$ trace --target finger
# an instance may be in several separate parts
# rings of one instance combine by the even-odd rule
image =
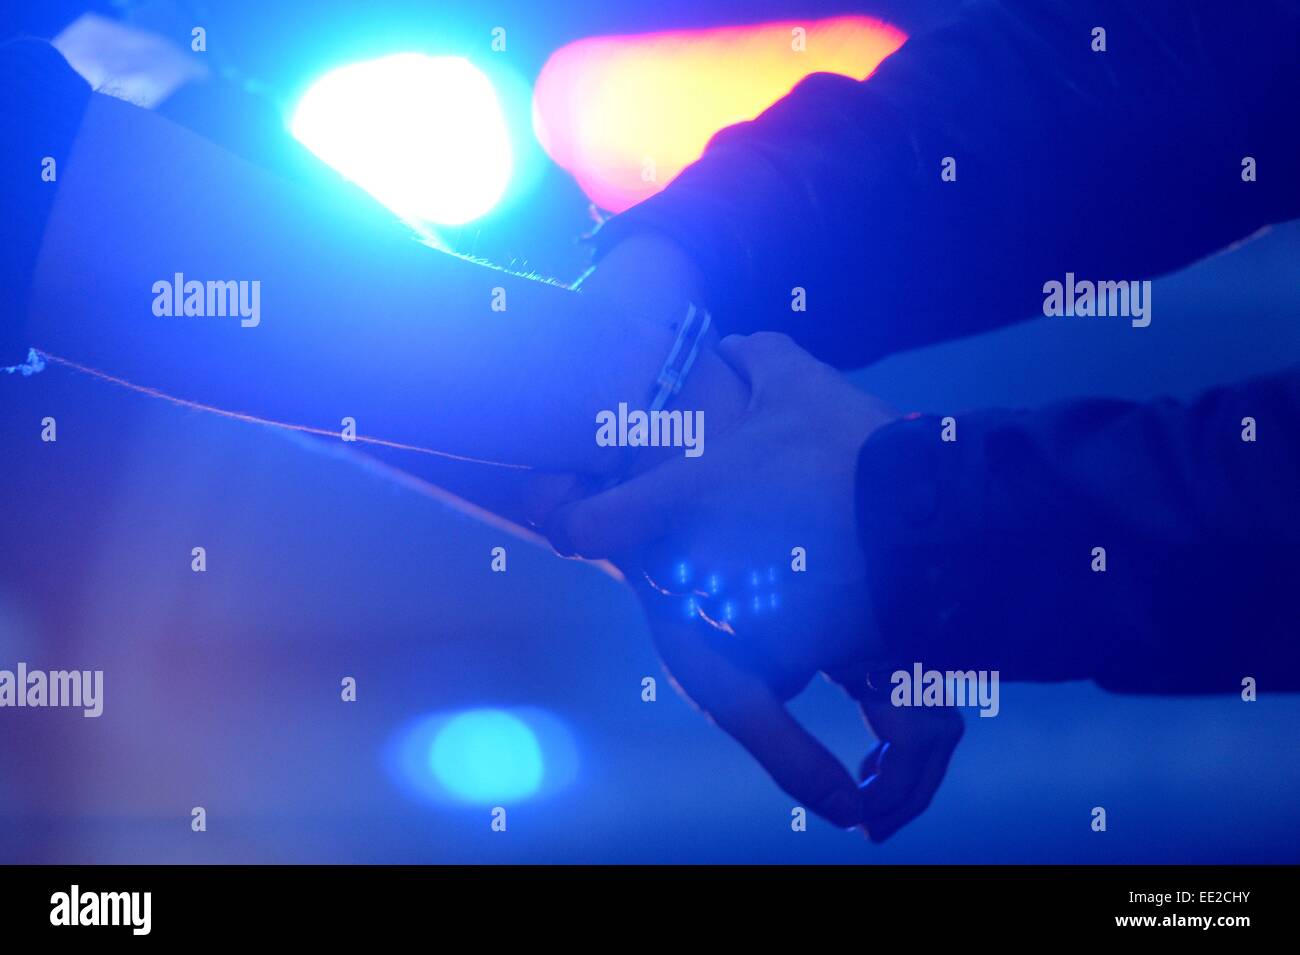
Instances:
[[[945,708],[919,710],[894,708],[887,700],[861,699],[864,716],[882,741],[864,762],[860,773],[864,779],[863,802],[868,831],[873,841],[881,841],[927,809],[941,783],[951,757],[965,729],[960,715],[956,710]]]
[[[884,754],[889,749],[889,742],[880,741],[869,752],[860,765],[858,777],[861,781],[866,782],[879,773],[881,767]]]
[[[859,774],[863,784],[864,813],[870,818],[881,819],[897,810],[911,799],[924,766],[925,750],[924,745],[911,742],[899,744],[883,739],[864,761]]]
[[[805,363],[817,364],[815,359],[784,334],[769,332],[760,332],[745,336],[734,335],[724,338],[719,342],[717,350],[751,385],[751,405],[758,399],[768,385],[791,374],[796,374]]]
[[[916,773],[911,791],[892,811],[882,812],[871,808],[871,783],[864,786],[864,805],[865,825],[869,838],[875,842],[883,842],[905,825],[928,809],[945,775],[953,750],[952,746],[930,750],[924,755],[922,764]],[[882,768],[876,779],[887,778],[890,771],[887,767],[889,756],[887,751],[882,760]]]
[[[874,841],[881,842],[927,808],[941,782],[950,758],[962,734],[963,725],[959,712],[950,709],[922,710],[902,709],[893,706],[888,696],[871,689],[870,674],[850,667],[833,675],[858,701],[864,718],[881,742],[862,761],[858,778],[863,779],[863,804],[868,833]]]
[[[843,829],[857,825],[863,820],[859,789],[843,765],[793,718],[775,694],[758,676],[741,668],[715,647],[715,632],[657,608],[648,608],[658,647],[670,672],[682,690],[724,730],[743,746],[782,789],[806,808]]]
[[[673,458],[613,488],[557,509],[546,525],[546,535],[560,552],[594,558],[637,549],[668,534],[684,501],[689,501],[696,492],[698,473],[680,459]]]
[[[843,765],[790,714],[771,691],[738,696],[734,704],[710,711],[715,722],[750,752],[778,786],[804,807],[841,828],[856,826],[863,822],[863,809],[859,789]]]

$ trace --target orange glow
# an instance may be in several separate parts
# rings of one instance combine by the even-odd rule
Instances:
[[[729,125],[754,118],[812,72],[831,72],[864,79],[906,40],[905,34],[888,24],[863,16],[845,16],[816,21],[787,21],[748,26],[590,38],[568,44],[550,57],[535,84],[534,123],[540,142],[552,159],[575,176],[580,186],[597,205],[617,213],[659,191],[700,154],[714,133]],[[806,31],[799,51],[799,29]]]

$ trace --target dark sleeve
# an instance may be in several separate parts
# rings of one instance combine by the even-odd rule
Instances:
[[[1300,0],[978,0],[947,28],[910,39],[866,81],[815,73],[757,119],[719,132],[702,156],[661,193],[608,222],[594,239],[598,254],[633,232],[663,231],[690,252],[706,278],[707,303],[724,332],[783,331],[829,363],[857,367],[890,353],[1042,314],[1043,283],[1071,272],[1093,279],[1136,279],[1176,269],[1268,223],[1300,216],[1300,179],[1295,174],[1300,135],[1294,108],[1300,96]],[[1244,156],[1257,159],[1258,181],[1242,182]],[[792,288],[805,288],[807,312],[791,311]],[[956,181],[940,181],[942,158],[956,159]],[[1106,52],[1091,50],[1093,27],[1106,29]]]
[[[24,329],[27,295],[45,227],[60,177],[92,90],[55,49],[44,41],[26,38],[0,43],[0,244],[0,368],[24,362],[29,346]],[[45,158],[54,159],[54,179],[45,179]]]
[[[941,441],[942,420],[924,416],[895,423],[874,434],[862,448],[858,466],[858,519],[880,631],[897,662],[922,662],[927,668],[998,669],[1006,679],[1053,680],[1089,678],[1112,690],[1173,693],[1239,691],[1243,677],[1255,677],[1261,689],[1300,689],[1300,602],[1300,371],[1300,367],[1209,392],[1187,407],[1167,400],[1144,405],[1106,399],[1070,402],[1035,411],[984,411],[956,417],[956,441]],[[1246,417],[1254,420],[1255,441],[1243,440]],[[1094,548],[1104,548],[1104,572],[1100,567]]]

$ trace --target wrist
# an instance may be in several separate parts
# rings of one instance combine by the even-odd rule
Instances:
[[[714,441],[734,428],[741,421],[749,402],[749,387],[742,377],[709,346],[701,348],[693,367],[680,392],[671,398],[665,410],[669,412],[679,411],[684,415],[698,415],[699,429],[695,436],[700,457],[706,452],[709,442]],[[682,455],[684,449],[677,447],[642,447],[634,449],[627,475],[638,474],[648,470],[667,458]]]
[[[686,251],[665,235],[654,231],[644,231],[632,235],[615,245],[579,285],[579,291],[613,303],[626,315],[674,330],[684,314],[688,303],[707,308],[703,275]]]

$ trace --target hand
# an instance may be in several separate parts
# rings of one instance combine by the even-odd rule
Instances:
[[[869,691],[866,674],[880,647],[873,634],[863,559],[857,541],[854,514],[854,471],[861,442],[897,415],[779,335],[725,339],[719,350],[750,383],[751,399],[738,425],[708,441],[700,459],[673,458],[620,486],[561,510],[551,527],[559,549],[615,558],[642,599],[659,652],[678,685],[725,730],[745,746],[782,788],[811,810],[841,826],[865,824],[872,839],[881,840],[927,807],[962,731],[961,719],[954,710],[900,711]],[[860,790],[839,762],[789,715],[784,706],[819,668],[848,689],[881,742],[863,763]],[[800,547],[807,569],[792,555]]]
[[[779,334],[762,333],[723,340],[717,352],[749,383],[748,407],[719,435],[706,414],[702,455],[691,459],[680,449],[652,468],[611,489],[558,510],[548,528],[559,550],[621,561],[672,600],[683,616],[699,616],[748,651],[779,684],[801,687],[817,670],[874,654],[864,558],[858,543],[855,516],[855,469],[860,446],[872,432],[898,416]]]
[[[783,702],[795,694],[782,694],[732,652],[728,642],[710,639],[699,623],[681,615],[642,579],[631,578],[641,600],[660,657],[679,690],[710,719],[742,745],[782,789],[804,807],[841,828],[861,826],[873,842],[881,843],[928,808],[965,728],[958,710],[950,708],[904,709],[893,707],[886,693],[873,693],[864,675],[841,671],[829,676],[857,699],[861,714],[878,741],[860,765],[857,786],[837,758],[791,716]]]

